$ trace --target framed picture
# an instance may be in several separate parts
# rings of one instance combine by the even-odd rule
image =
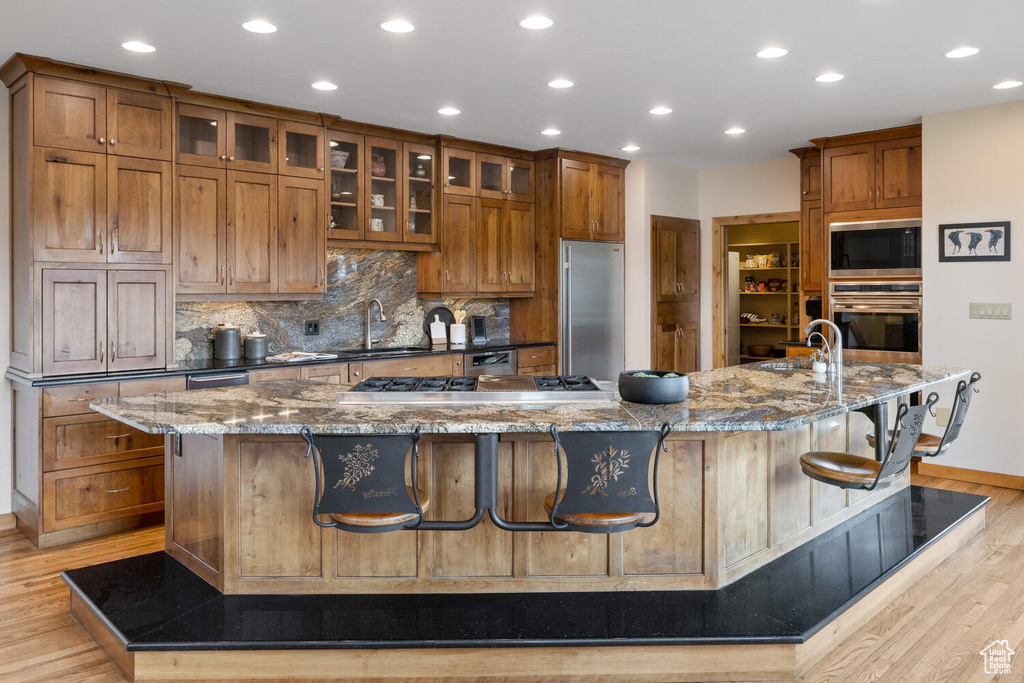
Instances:
[[[961,261],[966,262],[1011,261],[1010,221],[990,222],[939,225],[939,262]]]

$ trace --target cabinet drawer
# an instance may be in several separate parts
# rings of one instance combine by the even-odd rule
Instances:
[[[283,368],[249,371],[249,385],[263,382],[285,380],[294,380],[300,378],[300,367],[287,367]]]
[[[556,359],[555,346],[545,346],[547,347],[525,348],[518,349],[518,361],[519,365],[524,367],[556,364]]]
[[[331,364],[302,367],[301,378],[332,384],[348,383],[349,379],[349,368],[347,363],[340,364]]]
[[[51,472],[44,475],[43,512],[43,532],[49,532],[124,517],[163,510],[164,486],[163,457],[152,457],[118,463]]]
[[[118,396],[118,382],[104,382],[106,383],[75,385],[45,388],[42,393],[43,413],[44,417],[50,417],[93,413],[88,404],[94,400],[101,398],[113,398]]]
[[[518,375],[539,376],[553,376],[557,374],[555,364],[550,365],[522,367],[518,369],[517,373]]]
[[[121,382],[119,388],[119,397],[135,396],[151,393],[161,393],[186,391],[187,381],[185,376],[155,379],[140,380]]]
[[[452,376],[453,363],[452,355],[372,361],[363,363],[363,379],[377,376]]]
[[[143,432],[120,422],[94,412],[90,414],[43,418],[43,468],[45,472],[134,459],[144,457],[163,455],[164,437]]]

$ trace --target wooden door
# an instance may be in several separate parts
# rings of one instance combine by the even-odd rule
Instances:
[[[443,258],[442,292],[476,292],[475,267],[475,240],[477,220],[476,199],[459,195],[446,195],[444,199],[443,216],[442,250]]]
[[[652,335],[654,346],[652,353],[655,369],[682,372],[696,371],[699,367],[700,343],[700,224],[698,220],[659,216],[652,216],[651,250],[652,276],[651,290],[652,304]]]
[[[168,161],[111,156],[107,160],[107,217],[110,233],[108,262],[124,263],[171,264],[173,233],[172,224],[172,164]]]
[[[170,98],[154,94],[112,88],[107,90],[107,114],[108,154],[170,161],[172,157],[173,135],[172,102]]]
[[[149,369],[166,367],[165,350],[167,311],[166,272],[158,270],[137,271],[121,270],[107,271],[107,335],[109,340],[108,361],[108,371],[115,371]]]
[[[43,269],[42,274],[43,287],[42,310],[43,361],[42,368],[44,375],[95,373],[106,371],[106,333],[107,279],[105,270],[73,270]]]
[[[534,165],[533,161],[518,159],[509,159],[506,164],[507,174],[506,182],[507,190],[506,198],[512,201],[533,203],[534,199]]]
[[[679,329],[675,322],[655,325],[654,347],[652,351],[652,369],[659,371],[676,371],[677,359],[677,342],[679,334]]]
[[[322,180],[281,177],[277,178],[279,183],[278,256],[278,291],[282,293],[322,293],[326,291],[326,237],[324,187]]]
[[[279,174],[312,179],[323,179],[325,170],[325,129],[319,126],[282,120],[278,122],[278,134],[279,138],[277,171]]]
[[[875,143],[876,161],[876,208],[892,208],[922,205],[922,169],[921,136],[885,141]]]
[[[88,152],[105,152],[106,148],[107,104],[106,89],[100,86],[79,82],[36,76],[33,91],[33,141],[36,146]]]
[[[465,196],[476,196],[478,189],[478,183],[475,153],[463,150],[445,147],[442,151],[444,186],[444,194],[451,194]]]
[[[32,216],[34,236],[34,256],[37,261],[106,262],[106,158],[105,154],[35,148],[33,152],[32,167]]]
[[[270,174],[229,171],[227,175],[227,230],[226,235],[227,293],[276,293],[278,284],[278,177]]]
[[[278,124],[277,119],[229,111],[226,116],[226,131],[227,167],[232,170],[271,173],[277,173],[278,154]]]
[[[177,118],[178,140],[177,163],[218,168],[225,168],[227,159],[226,130],[227,113],[223,110],[187,104],[179,104]]]
[[[505,290],[507,277],[503,264],[502,253],[504,226],[504,215],[505,201],[498,199],[480,199],[477,204],[476,245],[476,292],[501,292]]]
[[[622,169],[600,165],[595,165],[591,175],[592,186],[591,201],[591,216],[594,221],[594,231],[593,240],[622,241],[624,237],[624,174]]]
[[[801,283],[803,294],[811,291],[820,292],[823,287],[824,279],[823,275],[827,252],[826,245],[826,236],[823,222],[822,201],[817,201],[802,202],[800,228],[800,261]]]
[[[178,165],[176,174],[175,219],[175,240],[174,255],[176,291],[180,293],[222,293],[226,291],[226,225],[227,175],[225,170]]]
[[[501,156],[477,153],[476,158],[478,191],[477,196],[488,199],[504,199],[507,193],[507,159]]]
[[[875,208],[875,142],[862,144],[842,146],[826,149],[823,154],[823,192],[825,212],[850,211]]]
[[[676,360],[675,371],[681,373],[690,373],[698,371],[700,367],[699,351],[700,347],[700,323],[684,323],[678,326],[676,345]]]
[[[504,268],[507,274],[506,290],[510,292],[533,292],[535,288],[535,248],[536,241],[533,205],[525,202],[505,202],[504,235],[502,251]]]
[[[568,239],[593,239],[594,225],[591,214],[591,164],[567,159],[560,159],[561,176],[560,191],[561,221],[561,237]]]
[[[801,197],[803,201],[814,201],[821,200],[822,168],[821,154],[820,151],[813,151],[806,154],[801,160]]]

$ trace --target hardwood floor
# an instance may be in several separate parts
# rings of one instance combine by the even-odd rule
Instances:
[[[984,674],[980,650],[995,640],[1008,639],[1010,648],[1020,653],[1010,675],[999,680],[1024,680],[1024,492],[981,485],[915,476],[913,483],[991,496],[985,530],[884,610],[799,679],[818,682],[893,681],[990,681],[997,677]],[[123,681],[121,674],[70,616],[68,591],[58,576],[63,570],[159,550],[163,548],[163,528],[158,526],[56,549],[37,550],[16,530],[0,532],[0,680],[7,682],[56,681]]]

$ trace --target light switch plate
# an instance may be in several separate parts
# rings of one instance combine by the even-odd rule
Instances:
[[[1011,320],[1011,303],[985,303],[971,302],[969,305],[969,317],[972,319],[984,319]]]
[[[940,427],[947,426],[951,417],[951,409],[944,407],[936,407],[936,425]]]

